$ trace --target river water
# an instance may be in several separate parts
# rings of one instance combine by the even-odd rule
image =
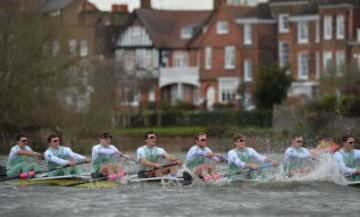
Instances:
[[[106,217],[117,216],[129,216],[133,217],[140,216],[152,217],[179,216],[204,216],[208,217],[223,216],[353,216],[360,217],[360,188],[349,187],[341,185],[341,178],[336,175],[329,164],[319,168],[317,172],[306,177],[302,177],[292,180],[285,180],[277,177],[274,181],[267,183],[256,183],[250,182],[216,185],[194,185],[190,187],[165,187],[160,184],[135,184],[123,185],[116,189],[84,189],[72,187],[38,186],[32,186],[22,187],[0,184],[0,216],[27,216],[31,217],[52,216],[64,217],[69,216],[83,217],[102,216]],[[1,166],[6,163],[6,156],[1,156],[0,161]],[[281,155],[275,155],[280,160]],[[220,170],[225,168],[220,166]]]

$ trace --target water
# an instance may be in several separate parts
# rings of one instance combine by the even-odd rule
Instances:
[[[225,184],[221,186],[197,185],[189,187],[163,187],[159,184],[135,184],[123,186],[116,189],[86,189],[65,187],[41,186],[16,187],[8,185],[0,184],[0,216],[37,216],[72,216],[81,217],[102,216],[106,217],[117,216],[144,216],[148,217],[171,216],[271,216],[359,216],[360,210],[359,202],[360,196],[360,188],[349,187],[336,184],[341,182],[341,177],[337,176],[332,169],[330,164],[320,167],[317,172],[306,177],[289,180],[278,177],[276,181],[269,183],[245,183]],[[4,165],[7,157],[0,157],[0,164]]]

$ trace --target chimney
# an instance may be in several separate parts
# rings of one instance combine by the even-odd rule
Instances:
[[[128,13],[128,5],[126,4],[112,4],[112,8],[111,6],[112,10],[111,9],[112,13]]]
[[[224,4],[226,4],[227,1],[225,0],[213,0],[213,6],[214,10],[218,9],[219,8]]]
[[[151,0],[141,0],[141,4],[140,8],[144,8],[149,9],[151,8]]]

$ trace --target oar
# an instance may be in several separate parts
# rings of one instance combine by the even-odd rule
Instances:
[[[263,165],[255,169],[244,169],[235,173],[231,174],[226,174],[222,176],[225,177],[229,177],[239,175],[243,173],[244,172],[249,172],[262,169],[274,167],[270,164],[263,164]]]
[[[62,169],[72,166],[68,164],[60,167],[59,167],[48,170],[42,171],[34,171],[35,174],[46,173],[47,173],[61,169]],[[16,179],[22,178],[21,177],[19,174],[18,176],[8,177],[1,179],[0,178],[0,182]],[[75,165],[80,165],[85,163],[85,161],[80,161],[82,162],[78,162],[74,165],[77,166]]]
[[[178,163],[169,163],[171,164],[167,164],[162,166],[158,168],[154,168],[147,170],[143,170],[144,173],[152,172],[156,170],[170,167],[178,165]],[[126,175],[133,175],[138,173],[140,171],[134,171],[130,172],[125,174]]]

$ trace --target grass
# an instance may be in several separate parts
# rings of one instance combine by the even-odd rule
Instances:
[[[156,132],[159,136],[192,136],[197,132],[207,132],[207,127],[195,126],[187,126],[183,127],[165,127],[143,128],[120,128],[115,130],[115,133],[119,135],[126,136],[142,136],[148,131],[152,131]],[[238,132],[242,133],[246,135],[268,135],[272,132],[271,128],[240,128],[236,127],[231,129],[231,131]]]

